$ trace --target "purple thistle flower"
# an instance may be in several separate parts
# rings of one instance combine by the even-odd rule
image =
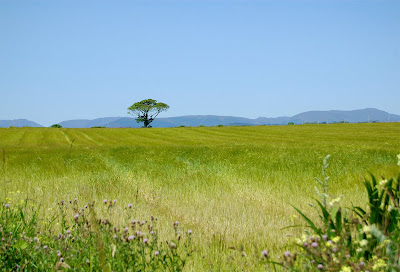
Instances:
[[[323,269],[323,265],[322,264],[318,264],[317,268],[321,270]]]
[[[71,233],[71,230],[67,230],[66,233],[69,234]]]
[[[79,217],[79,214],[75,214],[74,218],[76,221]]]
[[[284,256],[286,257],[290,257],[291,254],[290,251],[286,251],[285,253],[284,251]]]
[[[150,231],[150,234],[153,235],[155,234],[154,231]]]
[[[331,250],[336,253],[337,252],[337,248],[335,247]]]
[[[126,233],[127,231],[128,233],[129,229],[127,226],[124,230],[125,230]]]
[[[154,254],[156,256],[160,255],[159,254],[159,251],[155,251]]]
[[[316,248],[317,246],[318,248],[318,243],[317,242],[313,242],[312,245],[312,247]]]
[[[360,264],[361,267],[364,267],[365,265],[364,261],[361,261]]]
[[[76,198],[73,200],[76,202],[79,200]]]
[[[62,255],[59,251],[57,254],[58,259],[59,258],[63,257],[62,256]]]
[[[104,204],[107,204],[107,199],[105,199],[103,200]]]
[[[133,205],[130,203],[128,204],[128,208],[130,208],[131,209]]]
[[[88,206],[86,205],[84,206],[85,210]]]
[[[61,262],[64,262],[64,258],[62,256],[60,259]]]
[[[3,238],[0,240],[3,242],[6,240]]]
[[[33,242],[38,242],[40,240],[36,237],[35,236],[33,240],[35,241]]]
[[[48,246],[46,245],[42,247],[46,250],[47,248],[48,250]]]
[[[311,260],[311,263],[314,264],[315,262],[315,260]]]
[[[128,237],[129,242],[130,241],[136,238],[135,237],[135,236],[132,235]]]
[[[116,204],[117,202],[116,198],[115,200],[114,198],[113,203]]]
[[[4,205],[4,206],[7,210],[10,206],[8,203]]]
[[[188,234],[191,235],[192,234],[192,230],[188,230]]]
[[[144,243],[147,243],[148,241],[147,237],[146,239],[145,237],[143,240]]]
[[[324,234],[323,236],[322,234],[322,239],[325,240],[327,240],[328,236]]]
[[[87,264],[90,264],[90,262],[88,258],[86,261]]]
[[[305,248],[306,247],[309,245],[306,241],[304,244]]]
[[[265,258],[269,258],[269,251],[268,250],[264,250],[261,252],[262,256],[264,256]]]

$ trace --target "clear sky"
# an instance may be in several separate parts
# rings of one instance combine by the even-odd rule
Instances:
[[[374,107],[400,115],[400,0],[165,0],[56,0],[0,0],[0,120],[26,118],[46,126],[68,119],[89,119],[114,116],[127,116],[127,107],[136,102],[150,97],[170,105],[170,110],[159,117],[206,114],[243,116],[248,118],[287,116],[310,110],[348,110]]]

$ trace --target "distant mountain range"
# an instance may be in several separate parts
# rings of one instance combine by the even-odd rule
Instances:
[[[344,111],[335,110],[327,111],[310,111],[301,113],[291,117],[281,117],[271,118],[261,117],[254,119],[240,117],[228,116],[202,115],[193,115],[177,117],[159,118],[155,119],[151,125],[154,127],[201,126],[215,126],[222,125],[226,126],[261,125],[285,125],[292,121],[294,124],[313,123],[322,123],[347,122],[351,123],[366,122],[400,122],[400,115],[390,114],[387,112],[373,108],[369,108],[360,110]],[[97,126],[114,128],[127,127],[140,128],[142,124],[136,122],[135,118],[125,117],[108,117],[91,120],[83,119],[63,121],[58,124],[66,128],[88,128]],[[25,119],[19,119],[17,120],[0,120],[0,127],[11,127],[9,126],[20,127],[26,126],[33,127],[41,127],[41,125]]]
[[[18,119],[14,120],[0,120],[0,127],[43,127],[43,126],[39,124],[29,120],[25,119]]]

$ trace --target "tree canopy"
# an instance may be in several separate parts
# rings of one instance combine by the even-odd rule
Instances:
[[[136,120],[138,123],[143,121],[144,127],[151,127],[150,124],[159,114],[160,113],[169,109],[169,106],[166,104],[153,99],[146,99],[139,102],[134,103],[133,105],[128,108],[128,113],[132,115],[137,116]]]

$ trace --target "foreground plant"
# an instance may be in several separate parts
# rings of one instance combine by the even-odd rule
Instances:
[[[322,193],[318,192],[323,202],[316,200],[320,218],[320,222],[314,222],[297,208],[295,209],[307,223],[309,230],[302,238],[296,240],[295,244],[299,250],[295,253],[285,252],[277,263],[287,270],[294,271],[341,271],[345,272],[354,271],[400,271],[400,176],[378,182],[372,174],[370,180],[365,180],[364,184],[368,194],[368,209],[364,210],[360,206],[347,209],[342,208],[339,203],[340,197],[330,201],[327,192],[329,177],[325,177],[328,156],[324,161],[323,173],[324,177],[323,181],[319,181],[323,188]],[[400,154],[398,163],[400,167]]]
[[[140,221],[132,220],[123,228],[113,225],[109,220],[97,218],[93,203],[78,209],[78,202],[76,199],[68,203],[63,201],[59,203],[61,216],[51,218],[45,226],[39,224],[38,209],[33,207],[26,200],[24,205],[14,206],[4,203],[0,209],[0,271],[44,271],[68,269],[75,271],[181,271],[185,266],[189,257],[192,253],[191,244],[191,230],[184,234],[180,233],[178,221],[174,223],[175,236],[171,240],[160,242],[156,227],[156,219],[151,217],[150,221]],[[108,201],[105,205],[109,208],[116,204],[116,201]],[[67,216],[72,210],[74,215],[71,219]]]

